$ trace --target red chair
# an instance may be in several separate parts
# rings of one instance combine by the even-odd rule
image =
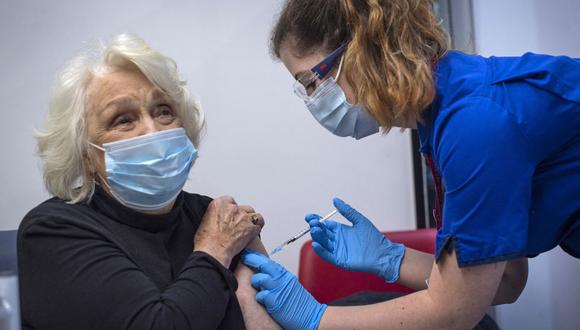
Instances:
[[[389,284],[379,277],[364,273],[354,272],[341,269],[334,266],[320,258],[314,251],[311,246],[312,241],[308,241],[302,247],[300,253],[298,276],[300,282],[320,303],[328,303],[337,299],[348,296],[361,291],[395,292],[405,293],[409,293],[414,291],[398,284]],[[418,229],[420,230],[386,232],[384,233],[391,241],[401,243],[411,248],[428,253],[434,253],[436,229]]]

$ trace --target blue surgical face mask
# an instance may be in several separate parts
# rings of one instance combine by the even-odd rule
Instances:
[[[376,133],[379,131],[379,123],[360,106],[355,106],[348,103],[345,95],[342,89],[336,82],[334,78],[330,77],[318,86],[311,97],[304,102],[311,113],[320,124],[334,134],[338,136],[344,137],[348,136],[353,137],[357,140]]]
[[[93,146],[105,152],[105,167],[109,190],[112,196],[127,207],[141,211],[149,211],[158,210],[170,204],[181,191],[186,181],[192,166],[197,156],[197,151],[186,134],[184,128],[176,128],[104,144],[102,147],[89,143]]]

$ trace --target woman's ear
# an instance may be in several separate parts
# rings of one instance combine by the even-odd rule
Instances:
[[[85,149],[82,153],[82,157],[83,165],[85,172],[88,177],[96,177],[98,171],[94,161],[93,158],[98,156],[90,149]]]

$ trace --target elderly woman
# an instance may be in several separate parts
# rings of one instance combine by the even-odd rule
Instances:
[[[237,262],[236,256],[247,246],[264,249],[257,237],[264,223],[262,216],[249,206],[239,205],[230,197],[211,198],[182,191],[190,170],[196,159],[200,133],[204,126],[204,114],[179,78],[175,63],[135,36],[118,35],[96,60],[83,55],[71,61],[59,77],[51,103],[46,126],[37,134],[39,155],[42,160],[46,187],[54,197],[37,206],[26,215],[19,228],[18,247],[23,327],[40,329],[216,329],[271,328],[277,326],[253,299],[255,292],[249,284],[250,270]]]

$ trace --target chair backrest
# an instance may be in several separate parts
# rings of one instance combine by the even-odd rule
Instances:
[[[312,241],[308,241],[301,248],[300,255],[298,277],[302,285],[321,303],[328,303],[339,298],[345,297],[361,291],[397,292],[406,293],[412,292],[412,290],[403,286],[395,284],[388,284],[383,279],[369,274],[347,271],[334,266],[320,258],[314,251],[311,246]],[[411,248],[428,253],[434,253],[436,229],[417,229],[419,230],[386,232],[384,233],[391,241],[402,243]]]
[[[17,244],[16,246],[17,230],[11,230],[9,231],[0,231],[0,272],[8,271],[11,272],[17,272]]]

